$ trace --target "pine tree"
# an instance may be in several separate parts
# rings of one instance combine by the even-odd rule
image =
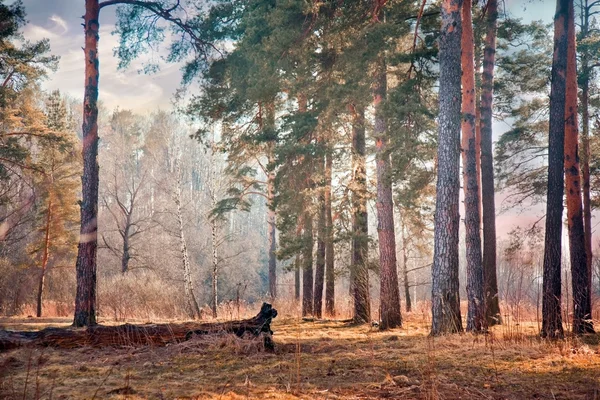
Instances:
[[[479,128],[481,132],[480,154],[481,172],[481,192],[483,235],[483,263],[485,308],[486,323],[490,326],[501,322],[497,279],[496,272],[496,230],[495,221],[496,217],[495,206],[494,167],[492,145],[492,117],[494,70],[495,63],[498,10],[497,0],[488,0],[486,7],[486,32],[483,65],[484,72],[482,76],[480,110],[481,116]]]
[[[41,150],[39,158],[36,163],[44,172],[39,179],[39,195],[41,203],[38,213],[38,218],[41,224],[39,241],[30,245],[40,264],[40,270],[37,293],[37,317],[41,317],[43,313],[43,303],[46,281],[49,269],[58,258],[73,256],[77,240],[74,229],[78,221],[77,208],[77,196],[80,186],[77,170],[81,167],[75,154],[77,137],[68,124],[68,111],[64,101],[58,91],[54,91],[48,98],[46,108],[46,125],[48,129],[47,137],[41,139]]]
[[[462,69],[462,142],[463,182],[465,197],[465,216],[467,276],[467,296],[468,302],[467,331],[479,332],[485,329],[484,316],[483,268],[481,250],[480,221],[480,208],[479,185],[477,173],[476,140],[476,97],[474,69],[474,43],[471,4],[468,0],[463,2],[462,9],[462,35],[461,39],[462,51],[461,59]]]
[[[462,326],[458,285],[458,259],[459,189],[460,102],[461,96],[461,65],[460,54],[462,26],[461,21],[461,0],[445,0],[442,4],[442,25],[440,33],[439,55],[440,65],[439,112],[438,169],[435,220],[434,254],[432,272],[432,334],[437,335],[463,331]]]
[[[380,291],[380,329],[385,330],[402,326],[397,268],[396,251],[396,240],[394,226],[394,210],[389,150],[389,141],[385,117],[382,107],[387,95],[387,74],[385,61],[383,59],[376,68],[375,76],[374,95],[375,119],[374,130],[377,152],[377,211],[379,247],[380,274],[381,278]]]
[[[578,139],[579,135],[578,117],[576,49],[575,37],[574,8],[572,1],[569,6],[567,38],[568,42],[566,74],[565,109],[565,120],[564,161],[566,198],[570,259],[573,291],[573,332],[579,334],[593,332],[590,285],[588,281],[588,271],[581,194],[581,181],[579,163]]]
[[[563,166],[565,130],[565,105],[566,83],[568,18],[572,0],[557,0],[557,7],[554,22],[554,55],[553,59],[550,101],[548,177],[543,273],[542,330],[541,337],[558,338],[563,336],[561,309],[561,262],[562,246],[561,242],[562,226],[564,180]]]

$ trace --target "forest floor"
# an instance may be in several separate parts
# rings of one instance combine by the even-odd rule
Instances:
[[[163,347],[58,349],[34,347],[17,349],[0,354],[0,399],[319,399],[600,399],[600,336],[594,335],[551,343],[539,340],[535,323],[494,327],[491,334],[475,336],[470,334],[433,338],[428,337],[428,322],[415,314],[406,317],[403,329],[381,332],[369,326],[355,326],[342,322],[277,318],[272,325],[277,350],[273,353],[264,352],[261,340],[243,340],[231,335],[197,337],[188,341]],[[8,329],[39,329],[46,326],[69,325],[67,319],[1,319],[0,324]]]

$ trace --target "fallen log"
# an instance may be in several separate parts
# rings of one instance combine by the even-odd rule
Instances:
[[[263,303],[260,311],[255,317],[245,320],[210,323],[151,324],[137,325],[127,324],[116,326],[97,325],[86,328],[48,328],[38,331],[18,331],[0,330],[0,352],[15,348],[30,345],[64,348],[74,348],[88,345],[98,347],[147,346],[162,346],[172,343],[176,343],[188,340],[194,336],[221,333],[232,333],[240,337],[248,335],[254,337],[263,336],[264,344],[267,350],[274,350],[271,337],[273,333],[270,328],[271,320],[277,316],[277,312],[269,303]]]

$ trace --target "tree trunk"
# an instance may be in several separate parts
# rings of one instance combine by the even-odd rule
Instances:
[[[572,1],[569,5],[568,28],[568,43],[566,77],[565,122],[564,161],[568,228],[573,300],[573,333],[581,334],[595,331],[591,319],[591,294],[589,289],[586,250],[581,195],[578,144],[577,76],[574,13],[574,7]]]
[[[432,270],[432,335],[437,335],[462,331],[459,291],[458,271],[459,267],[458,251],[459,233],[459,198],[460,184],[459,175],[461,100],[461,0],[444,0],[442,4],[442,24],[439,42],[440,76],[439,99],[439,108],[438,171],[436,189],[436,202],[434,240],[434,256]]]
[[[350,109],[352,116],[352,161],[353,167],[352,190],[352,242],[350,276],[354,309],[353,320],[357,323],[370,323],[370,303],[368,273],[368,228],[367,195],[365,130],[364,107],[351,104]]]
[[[187,309],[188,315],[192,318],[200,318],[202,317],[200,308],[194,294],[190,263],[184,231],[184,225],[181,204],[182,197],[181,194],[181,169],[179,164],[179,160],[175,160],[176,185],[175,192],[175,200],[177,211],[177,216],[179,232],[180,248],[182,259],[184,278],[184,289],[187,302]]]
[[[554,50],[551,82],[548,161],[548,180],[543,270],[542,330],[541,337],[559,338],[564,336],[562,324],[561,307],[561,267],[562,245],[561,247],[564,177],[563,164],[565,131],[565,102],[566,84],[565,80],[567,59],[567,26],[569,5],[573,0],[557,0],[557,9],[554,21]]]
[[[76,269],[76,275],[77,287],[75,301],[75,308],[73,325],[77,327],[96,325],[96,271],[98,198],[99,170],[97,158],[98,152],[98,110],[97,106],[99,74],[98,60],[99,20],[99,5],[98,0],[86,0],[85,4],[86,10],[84,18],[85,42],[85,83],[82,130],[83,134],[83,144],[82,148],[83,164],[81,214],[81,222]]]
[[[402,322],[397,271],[396,248],[396,243],[394,225],[393,202],[390,157],[387,149],[389,142],[386,120],[382,109],[384,100],[387,94],[386,63],[382,59],[377,67],[375,76],[374,95],[373,103],[375,108],[374,136],[376,141],[377,157],[376,163],[377,175],[377,200],[376,204],[378,220],[379,258],[380,264],[380,330],[392,329],[401,326]]]
[[[403,270],[403,281],[405,296],[405,302],[406,312],[409,313],[412,311],[412,303],[410,293],[410,287],[408,277],[408,264],[407,243],[408,239],[406,235],[405,228],[404,220],[402,215],[400,216],[401,224],[402,242]]]
[[[462,10],[462,36],[461,40],[462,48],[461,62],[462,66],[462,135],[463,185],[464,189],[466,262],[467,266],[467,298],[468,302],[467,331],[481,332],[484,328],[484,304],[483,271],[481,249],[480,222],[479,208],[480,202],[477,169],[476,142],[476,117],[474,63],[474,44],[471,5],[471,1],[463,1]]]
[[[303,253],[302,257],[303,265],[302,281],[303,285],[302,312],[302,317],[314,314],[313,313],[313,234],[312,230],[313,230],[312,216],[310,215],[310,211],[304,211],[303,223],[304,227],[303,240]],[[309,208],[306,205],[305,208]]]
[[[589,109],[590,87],[589,89],[591,69],[589,52],[583,51],[581,57],[581,73],[578,78],[581,82],[582,93],[581,97],[582,113],[582,136],[581,164],[583,196],[583,212],[585,243],[588,275],[589,291],[592,294],[592,263],[593,259],[592,238],[591,208],[590,189],[590,169],[589,165],[590,157],[589,129],[590,117]],[[589,30],[590,9],[587,0],[581,3],[581,16],[582,20],[581,29],[581,35],[582,39],[588,38]]]
[[[276,269],[277,265],[276,254],[276,214],[274,209],[275,187],[275,173],[269,172],[267,180],[267,205],[268,209],[267,213],[268,235],[268,265],[269,287],[269,295],[272,300],[277,297],[277,273]]]
[[[481,182],[483,233],[483,257],[484,279],[485,309],[486,323],[490,326],[501,323],[501,315],[499,305],[496,264],[496,243],[494,171],[492,140],[492,114],[494,70],[496,47],[497,17],[498,17],[497,0],[489,0],[487,4],[487,28],[484,53],[481,101]]]
[[[123,251],[121,263],[122,271],[124,275],[128,270],[128,266],[130,258],[131,258],[130,253],[130,242],[129,244],[130,234],[129,234],[131,227],[131,208],[127,213],[125,222],[125,226],[123,232]]]
[[[335,316],[335,292],[334,243],[332,211],[332,196],[331,192],[332,178],[332,165],[333,155],[328,151],[325,157],[325,200],[326,238],[325,254],[326,264],[326,292],[325,296],[326,300],[326,312],[328,316],[333,317]]]
[[[218,266],[218,230],[216,218],[212,217],[210,221],[211,227],[212,263],[212,308],[212,317],[217,319],[218,293],[218,275],[219,271]],[[211,207],[214,211],[217,205],[217,195],[216,191],[217,173],[217,169],[215,165],[214,155],[216,150],[215,145],[214,130],[213,132],[212,145],[210,156],[211,154],[211,166],[212,170],[211,177],[211,188],[210,192],[211,196]]]
[[[85,329],[49,328],[39,331],[24,331],[20,332],[0,330],[0,351],[5,351],[19,347],[35,345],[47,347],[64,348],[75,348],[85,346],[105,347],[126,346],[161,346],[188,340],[195,336],[225,333],[231,333],[241,337],[248,335],[255,336],[264,335],[265,350],[273,350],[272,333],[270,325],[272,321],[277,315],[277,310],[273,309],[269,303],[263,303],[260,312],[254,317],[249,319],[216,323],[197,323],[159,324],[106,326],[98,325]]]
[[[216,221],[214,218],[211,222],[211,233],[213,254],[212,255],[212,317],[217,319],[218,293],[218,259],[217,236],[217,230]]]
[[[46,218],[46,222],[44,232],[44,244],[41,267],[38,289],[37,298],[37,310],[36,314],[37,318],[42,317],[43,303],[43,294],[45,283],[45,279],[46,275],[49,256],[50,240],[50,230],[52,219],[52,201],[51,194],[49,194],[48,206],[48,210]]]
[[[316,266],[314,288],[314,292],[313,311],[316,318],[322,318],[322,308],[323,290],[325,274],[326,240],[327,231],[326,220],[326,213],[324,191],[324,187],[321,187],[319,191],[318,199],[319,205],[318,216],[317,239],[317,247]],[[324,159],[320,158],[320,172],[324,173]]]
[[[298,253],[295,258],[294,267],[294,299],[297,301],[301,300],[300,299],[300,277],[301,261],[300,256]]]

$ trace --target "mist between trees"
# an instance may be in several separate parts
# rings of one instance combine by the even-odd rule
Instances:
[[[97,315],[103,319],[239,318],[240,306],[268,299],[293,316],[350,318],[359,323],[378,322],[383,330],[402,326],[402,312],[431,313],[432,335],[462,331],[465,305],[467,331],[481,332],[505,319],[516,321],[536,315],[543,336],[561,337],[563,321],[579,333],[592,332],[592,310],[600,292],[600,266],[593,257],[591,211],[598,204],[597,105],[595,3],[559,1],[554,33],[541,22],[524,23],[503,13],[495,0],[483,4],[450,0],[440,3],[395,1],[306,3],[302,2],[228,1],[200,7],[196,1],[85,1],[86,86],[83,102],[60,93],[42,91],[41,81],[59,67],[46,39],[38,43],[23,42],[19,33],[26,21],[22,3],[0,4],[8,24],[0,26],[0,77],[3,83],[0,95],[0,313],[8,315],[75,316],[75,326],[95,325]],[[98,50],[100,11],[117,6],[115,33],[121,38],[115,53],[124,69],[142,53],[154,51],[183,66],[182,85],[173,110],[135,113],[122,106],[110,111],[101,105]],[[522,209],[545,203],[550,217],[496,238],[496,209]],[[562,236],[565,171],[570,258],[562,260]],[[509,124],[507,132],[492,134],[492,120]],[[146,65],[146,72],[155,72],[158,66]]]

